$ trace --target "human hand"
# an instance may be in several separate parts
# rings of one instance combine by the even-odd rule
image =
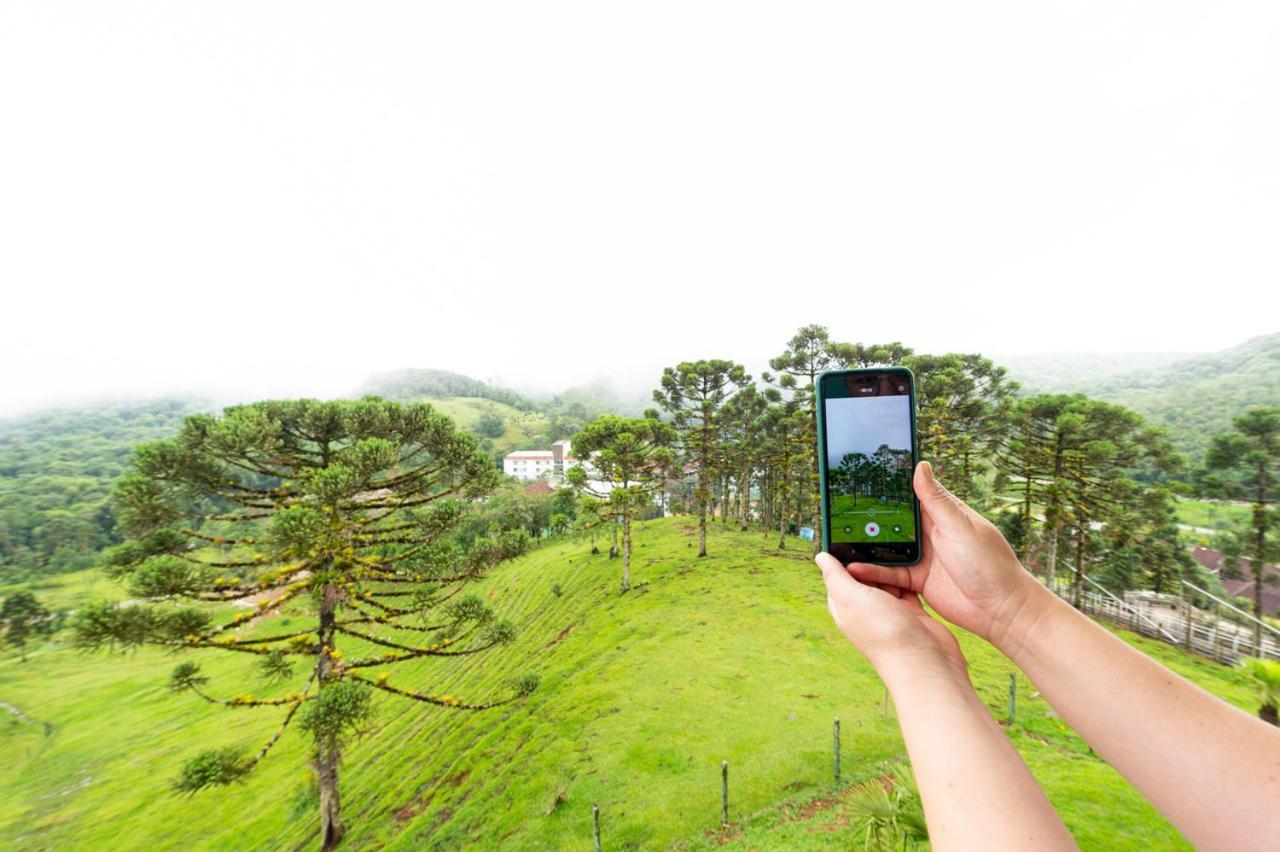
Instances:
[[[967,664],[953,634],[940,622],[924,611],[918,595],[899,586],[860,582],[833,556],[825,552],[817,554],[815,560],[821,569],[828,592],[828,608],[837,626],[885,678],[905,663],[918,670],[922,664],[967,675]]]
[[[1022,566],[1008,543],[996,527],[945,488],[934,476],[929,462],[918,464],[912,481],[922,509],[922,560],[916,565],[901,568],[852,562],[846,569],[855,579],[885,588],[897,588],[911,595],[922,595],[927,603],[944,618],[998,645],[1016,624],[1032,623],[1051,596]]]

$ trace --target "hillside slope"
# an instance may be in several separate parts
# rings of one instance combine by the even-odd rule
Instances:
[[[1129,407],[1168,429],[1177,447],[1196,462],[1207,447],[1212,434],[1231,429],[1231,420],[1252,406],[1280,406],[1280,333],[1258,337],[1226,350],[1178,359],[1170,363],[1160,363],[1169,356],[1144,356],[1152,362],[1144,368],[1116,373],[1105,368],[1091,369],[1089,365],[1107,356],[1092,355],[1080,370],[1071,366],[1072,355],[1057,356],[1059,363],[1041,362],[1033,358],[1010,359],[1010,373],[1032,391],[1057,392],[1078,392]]]
[[[427,664],[393,681],[468,697],[491,695],[505,678],[533,669],[543,674],[543,687],[526,702],[480,713],[448,711],[379,695],[376,735],[350,749],[341,774],[344,809],[350,830],[342,848],[589,848],[592,802],[601,803],[606,848],[694,847],[725,842],[755,848],[851,843],[846,819],[812,823],[814,808],[777,804],[831,794],[831,719],[842,718],[845,778],[869,778],[904,751],[892,713],[882,715],[883,690],[874,673],[831,625],[818,573],[800,542],[780,554],[760,532],[738,533],[713,524],[709,558],[694,557],[695,530],[686,517],[641,525],[631,595],[616,594],[619,563],[589,552],[588,541],[555,542],[494,571],[479,590],[520,624],[521,635],[510,649],[448,668]],[[314,842],[315,809],[307,793],[306,744],[292,731],[244,784],[180,798],[166,788],[183,760],[207,745],[258,744],[274,730],[277,713],[219,708],[165,690],[174,658],[149,651],[123,657],[87,657],[47,644],[24,665],[11,658],[0,661],[0,699],[25,713],[0,728],[0,749],[11,758],[0,767],[0,846],[7,848],[293,849]],[[1177,833],[1055,717],[1023,683],[1012,736],[1085,848],[1186,848]],[[1149,646],[1209,690],[1247,707],[1253,699],[1241,675],[1161,647]],[[1002,719],[1010,666],[991,649],[965,635],[963,643],[982,696]],[[243,681],[227,678],[241,663],[216,654],[203,657],[214,694],[240,693]],[[719,832],[719,761],[731,761],[731,830]],[[297,612],[268,619],[253,629],[276,630]],[[264,697],[286,689],[263,684],[249,690]],[[804,811],[808,824],[787,816]]]

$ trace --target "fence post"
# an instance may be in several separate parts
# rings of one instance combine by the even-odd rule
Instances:
[[[834,781],[838,784],[841,779],[841,759],[840,736],[840,721],[838,717],[834,721],[833,749],[834,763]]]
[[[592,811],[594,846],[595,852],[601,852],[602,847],[601,838],[599,807],[598,803],[594,803]]]
[[[722,802],[721,825],[726,827],[729,823],[728,814],[728,790],[729,762],[726,760],[722,762]]]
[[[1016,718],[1016,673],[1010,672],[1009,677],[1009,706],[1008,719],[1011,724],[1015,722]]]

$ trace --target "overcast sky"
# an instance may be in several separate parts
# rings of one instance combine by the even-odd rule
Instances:
[[[802,323],[825,322],[841,340],[901,340],[923,351],[1208,351],[1280,329],[1280,156],[1280,5],[1260,3],[660,3],[111,3],[6,0],[0,7],[0,279],[3,295],[1,413],[81,397],[194,389],[239,395],[345,392],[374,370],[431,365],[527,388],[557,388],[601,376],[653,385],[662,365],[699,357],[732,357],[758,369]]]
[[[860,398],[835,398],[826,400],[826,427],[829,469],[838,467],[846,454],[859,453],[872,456],[881,445],[887,445],[890,449],[911,450],[911,430],[910,397],[904,395]]]

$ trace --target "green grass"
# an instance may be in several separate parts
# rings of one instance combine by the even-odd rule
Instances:
[[[883,689],[873,671],[831,625],[817,569],[800,541],[779,553],[771,536],[710,525],[709,558],[694,557],[696,530],[686,517],[649,522],[638,528],[632,594],[616,594],[620,564],[579,541],[556,542],[497,569],[476,588],[522,628],[513,647],[450,664],[401,664],[391,682],[479,699],[492,694],[511,676],[537,670],[544,686],[526,702],[480,713],[443,710],[379,694],[376,730],[348,751],[342,770],[343,805],[350,829],[344,848],[589,849],[593,801],[601,805],[606,849],[728,845],[735,848],[822,848],[853,843],[841,792],[831,780],[831,722],[841,717],[845,778],[872,778],[904,753],[893,712],[882,715]],[[314,807],[307,799],[306,743],[292,731],[243,784],[182,797],[167,789],[183,760],[206,746],[259,745],[278,724],[275,710],[218,708],[164,688],[176,658],[149,650],[126,656],[86,656],[50,642],[32,649],[29,663],[0,659],[0,700],[18,706],[30,719],[0,716],[0,848],[290,849],[315,845]],[[1187,848],[1175,830],[1082,743],[1020,678],[1017,721],[1008,731],[1084,848]],[[1252,710],[1252,695],[1242,675],[1155,643],[1120,634],[1217,695]],[[1010,664],[988,645],[961,635],[978,691],[999,719],[1005,717]],[[239,655],[199,653],[214,694],[275,695],[291,689],[264,684]],[[731,829],[719,828],[720,760],[731,761]],[[251,628],[277,631],[286,617],[296,626],[305,603]],[[99,581],[76,575],[86,589]]]
[[[507,428],[502,436],[493,439],[495,448],[505,452],[518,449],[549,449],[550,442],[544,438],[548,422],[546,416],[538,412],[523,412],[507,404],[483,398],[473,397],[451,397],[447,398],[428,398],[424,400],[441,413],[451,418],[460,429],[471,432],[482,415],[489,413],[501,416]]]
[[[1229,528],[1249,521],[1252,516],[1252,508],[1245,504],[1183,498],[1176,499],[1176,511],[1178,522],[1192,527],[1220,530]]]
[[[832,497],[832,541],[880,541],[887,542],[915,540],[915,520],[913,507],[890,502],[884,503],[865,498],[856,504],[852,496],[840,494]],[[874,521],[880,528],[879,534],[873,537],[865,532],[866,525]],[[901,527],[901,532],[894,532],[895,525]]]

